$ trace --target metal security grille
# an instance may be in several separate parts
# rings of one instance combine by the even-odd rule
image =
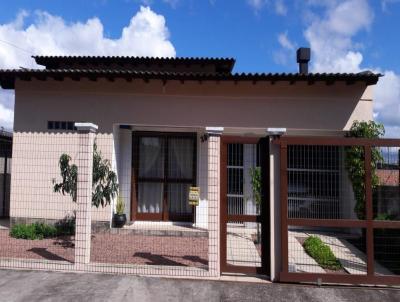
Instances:
[[[372,139],[321,137],[296,137],[284,136],[274,141],[280,148],[281,247],[282,257],[280,280],[286,282],[302,282],[400,285],[400,243],[399,239],[400,229],[400,213],[399,202],[400,198],[399,164],[400,140],[392,139]],[[330,249],[329,261],[314,252]]]
[[[263,221],[267,216],[265,212],[266,208],[262,206],[261,195],[261,188],[254,184],[258,182],[263,183],[261,176],[261,171],[260,148],[259,139],[253,138],[227,137],[222,137],[221,152],[221,270],[225,272],[254,273],[264,273],[268,270],[267,266],[268,254],[266,246],[268,242],[267,238],[268,232],[266,229],[267,224]],[[263,141],[264,165],[266,164],[267,153],[265,140]],[[260,194],[254,193],[260,189]],[[266,179],[263,180],[267,183]]]
[[[11,134],[7,133],[0,133],[0,217],[9,217],[10,199],[10,188],[11,178],[12,144],[12,139]]]
[[[228,215],[240,215],[244,214],[244,203],[243,178],[244,176],[243,171],[243,144],[228,144],[228,164],[227,168],[228,180],[228,192],[227,196],[228,200]]]
[[[343,149],[336,146],[318,146],[290,145],[288,148],[288,214],[289,218],[337,219],[341,218],[341,213],[340,196],[343,166],[341,161],[342,157]]]
[[[57,131],[40,133],[13,133],[13,156],[10,217],[0,218],[0,268],[39,269],[149,275],[217,277],[220,251],[219,233],[219,165],[220,137],[212,134],[204,141],[197,143],[197,138],[201,133],[143,133],[137,141],[132,142],[138,133],[126,128],[120,128],[117,135],[102,133],[97,134],[93,125],[84,123],[74,132]],[[140,221],[131,217],[131,196],[140,196],[135,208],[142,214],[160,214],[169,220],[193,220],[188,222],[152,221]],[[9,158],[10,148],[0,143],[0,171],[10,172]],[[197,186],[199,194],[198,203],[189,201],[188,186]],[[107,185],[114,179],[118,179],[118,194],[107,200],[107,195],[117,191]],[[100,195],[102,203],[97,206],[95,202]],[[106,174],[100,181],[98,174]],[[57,190],[68,186],[71,190]],[[132,170],[132,161],[136,170]]]

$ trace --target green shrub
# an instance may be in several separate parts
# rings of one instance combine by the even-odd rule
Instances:
[[[351,181],[356,203],[354,209],[355,213],[360,220],[364,220],[366,215],[365,198],[365,178],[364,147],[360,146],[345,147],[345,165],[350,181]],[[364,121],[354,121],[346,137],[375,139],[384,136],[385,132],[384,126],[382,124],[371,121],[366,122]],[[372,177],[371,181],[372,189],[375,189],[379,184],[379,178],[376,172],[377,166],[379,162],[383,161],[383,158],[379,148],[372,148],[371,153],[371,164],[372,172],[371,170]]]
[[[75,215],[69,215],[64,218],[63,219],[56,222],[55,225],[57,231],[57,235],[62,235],[60,236],[67,235],[75,235],[75,228],[76,220]]]
[[[44,238],[55,237],[57,234],[57,230],[54,226],[45,224],[43,223],[34,223],[35,231],[38,236]]]
[[[321,239],[315,236],[309,236],[303,244],[303,246],[307,254],[313,258],[322,268],[333,270],[338,270],[342,268],[342,266],[338,259],[334,255],[329,246],[323,243]]]
[[[10,236],[19,239],[27,239],[32,240],[37,239],[37,238],[34,226],[32,225],[21,224],[17,224],[13,226],[12,227],[10,231]]]
[[[390,220],[394,220],[395,216],[387,213],[380,213],[376,215],[375,220],[386,220],[384,221]]]
[[[42,223],[38,223],[28,224],[17,224],[12,227],[10,231],[10,236],[14,238],[21,239],[35,240],[38,239],[40,240],[46,238],[55,237],[57,234],[57,229],[53,226]]]

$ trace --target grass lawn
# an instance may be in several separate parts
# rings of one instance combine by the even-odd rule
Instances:
[[[307,254],[315,260],[322,268],[332,270],[339,270],[343,268],[339,260],[335,256],[329,246],[324,243],[321,239],[315,236],[310,236],[304,241],[303,246]]]

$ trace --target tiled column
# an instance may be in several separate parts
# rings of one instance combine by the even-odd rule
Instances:
[[[75,126],[77,128],[79,137],[79,151],[77,161],[78,174],[77,178],[77,201],[75,247],[75,265],[77,270],[84,270],[85,264],[90,263],[91,233],[91,215],[92,193],[92,178],[93,156],[93,147],[97,125],[89,123],[76,123]]]
[[[207,127],[206,131],[209,137],[207,141],[208,143],[208,219],[209,241],[209,248],[208,252],[209,260],[209,272],[211,276],[220,276],[220,144],[221,140],[220,136],[225,128],[219,127]]]

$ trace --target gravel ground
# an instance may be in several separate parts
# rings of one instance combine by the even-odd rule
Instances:
[[[92,235],[92,242],[91,261],[105,263],[136,264],[187,266],[205,268],[208,263],[208,238],[200,237],[179,237],[157,236],[129,235],[99,234]],[[39,240],[29,240],[17,239],[10,237],[7,229],[0,231],[0,257],[57,260],[68,261],[72,262],[74,259],[74,238],[67,236],[49,239]]]
[[[37,259],[57,260],[64,261],[74,261],[74,244],[73,237],[65,236],[54,239],[32,240],[16,239],[9,236],[9,230],[0,230],[0,257],[5,258],[14,258]]]

